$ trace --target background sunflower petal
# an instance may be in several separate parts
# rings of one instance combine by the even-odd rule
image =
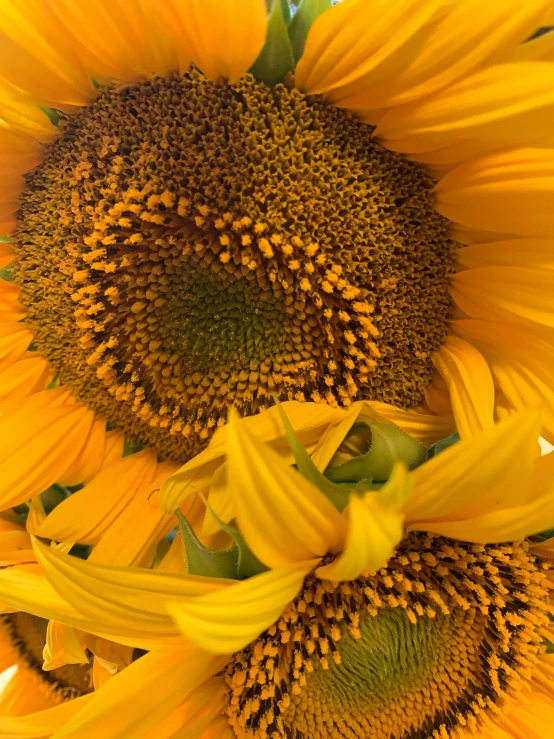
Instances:
[[[168,33],[177,41],[182,57],[196,64],[208,78],[215,80],[222,77],[233,83],[246,73],[261,51],[265,41],[267,26],[267,9],[264,0],[243,0],[239,3],[222,2],[218,0],[151,0],[150,7],[154,16],[159,18]]]
[[[549,236],[554,228],[554,149],[520,148],[476,158],[457,167],[440,180],[435,187],[435,207],[438,212],[455,222],[471,228],[507,233],[522,236]]]
[[[495,392],[492,374],[486,361],[475,347],[457,337],[449,335],[445,338],[441,347],[433,357],[433,363],[448,386],[452,408],[460,436],[464,438],[492,426],[494,422],[494,396]]]
[[[455,444],[410,473],[413,484],[412,492],[404,508],[407,525],[411,528],[420,529],[420,523],[435,520],[468,520],[489,510],[509,507],[523,503],[531,497],[531,485],[541,424],[542,413],[536,409],[530,409],[515,415],[480,433]]]

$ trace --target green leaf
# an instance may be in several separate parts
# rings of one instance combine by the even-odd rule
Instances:
[[[225,551],[212,551],[201,543],[184,515],[178,509],[175,513],[177,518],[187,558],[187,568],[188,574],[209,577],[236,579],[238,574],[238,553],[236,547]]]
[[[269,570],[254,554],[246,542],[241,532],[230,525],[223,522],[213,510],[206,499],[200,494],[205,504],[208,511],[219,527],[229,535],[233,539],[238,553],[237,572],[238,579],[245,579]]]
[[[288,31],[294,58],[297,63],[303,53],[307,36],[312,25],[319,15],[332,6],[331,0],[301,0],[301,1],[289,25]]]
[[[329,499],[340,512],[348,505],[350,490],[344,486],[336,484],[328,479],[316,466],[294,431],[286,415],[280,402],[276,400],[277,407],[284,427],[286,436],[292,451],[298,471],[307,479],[319,488]]]
[[[265,44],[259,56],[250,70],[256,79],[272,84],[280,82],[286,74],[294,69],[295,63],[284,14],[282,0],[273,0],[268,19],[267,33]]]
[[[455,433],[450,436],[445,438],[434,444],[428,449],[428,453],[427,457],[430,459],[437,455],[459,441],[460,438],[458,433]]]
[[[352,482],[364,479],[370,479],[374,481],[384,481],[388,479],[396,462],[401,461],[411,470],[426,461],[427,455],[426,448],[395,425],[377,422],[362,425],[371,430],[371,443],[369,451],[345,462],[330,470],[326,471],[326,477],[335,482]],[[362,424],[356,424],[350,432],[355,434]]]

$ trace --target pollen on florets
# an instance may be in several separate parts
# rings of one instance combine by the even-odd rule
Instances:
[[[444,219],[432,209],[431,182],[421,167],[380,146],[352,115],[281,85],[270,87],[247,76],[234,85],[209,81],[193,70],[187,74],[103,90],[93,105],[65,121],[62,137],[47,149],[44,163],[29,176],[14,237],[17,253],[17,278],[36,345],[75,394],[131,436],[156,446],[162,454],[184,461],[199,450],[230,404],[249,415],[273,403],[273,397],[343,404],[363,396],[407,406],[420,402],[432,372],[431,354],[444,337],[450,302],[447,283],[452,245],[446,235]]]
[[[409,534],[383,570],[365,573],[353,582],[334,583],[309,575],[299,596],[285,610],[279,620],[247,648],[233,657],[224,673],[230,696],[225,713],[236,737],[244,739],[420,739],[459,739],[485,728],[519,696],[522,689],[540,679],[539,662],[543,653],[544,630],[549,627],[549,584],[543,563],[531,554],[528,543],[474,545],[423,534]]]

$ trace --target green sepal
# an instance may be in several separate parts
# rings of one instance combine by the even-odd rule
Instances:
[[[292,451],[298,471],[307,479],[322,491],[338,510],[342,512],[349,502],[350,489],[335,483],[330,480],[319,470],[312,460],[297,436],[288,419],[279,400],[276,400],[277,407],[285,430],[285,434]]]
[[[544,638],[543,642],[546,647],[546,654],[550,654],[554,653],[554,644],[549,640]]]
[[[69,489],[59,484],[54,484],[40,494],[45,514],[48,514],[63,501],[70,496],[71,493]]]
[[[550,539],[554,537],[554,529],[550,529],[535,535],[528,537],[531,542],[537,543],[541,543]]]
[[[124,438],[123,458],[136,453],[142,450],[145,446],[140,442],[132,439]]]
[[[288,28],[288,32],[295,61],[298,62],[303,53],[308,33],[313,23],[321,13],[329,9],[332,5],[331,0],[301,0]]]
[[[12,509],[7,511],[3,514],[3,518],[11,522],[25,526],[29,513],[29,506],[26,502],[12,507]]]
[[[233,539],[237,554],[237,579],[245,579],[269,570],[254,554],[246,542],[241,532],[232,526],[223,522],[213,510],[206,499],[202,496],[205,504],[208,511],[219,527],[229,535]]]
[[[92,550],[92,546],[87,544],[75,543],[71,549],[70,548],[69,554],[83,560],[87,560]]]
[[[49,119],[54,126],[58,126],[61,116],[60,112],[56,109],[44,106],[39,105],[38,107],[42,110]]]
[[[396,462],[401,461],[411,470],[427,460],[427,452],[426,448],[395,425],[378,422],[365,423],[361,422],[352,427],[350,434],[362,427],[370,428],[371,434],[370,448],[367,452],[345,462],[330,470],[325,473],[326,477],[335,482],[353,482],[364,479],[370,479],[374,481],[386,481],[390,475]]]
[[[208,577],[232,579],[236,579],[238,570],[238,553],[236,547],[223,551],[212,551],[201,543],[187,520],[178,509],[175,513],[177,518],[186,554],[188,574]]]
[[[456,443],[460,440],[459,433],[455,433],[437,442],[430,447],[429,447],[427,456],[429,460],[430,459],[444,451],[451,446]]]
[[[7,267],[0,269],[0,278],[8,282],[13,282],[14,278],[13,270],[11,266],[7,266]]]
[[[287,73],[293,70],[295,65],[294,57],[287,29],[287,25],[283,11],[282,0],[273,0],[268,19],[266,40],[263,49],[250,70],[256,79],[271,84],[275,84],[281,81]]]
[[[281,0],[281,6],[284,20],[288,24],[291,19],[291,9],[289,0]],[[269,15],[271,11],[273,3],[273,0],[265,0],[266,7]]]

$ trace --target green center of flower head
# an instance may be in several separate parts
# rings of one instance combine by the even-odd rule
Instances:
[[[473,731],[514,697],[531,675],[542,651],[540,629],[548,625],[546,577],[526,543],[485,546],[452,542],[442,537],[413,534],[407,536],[385,568],[347,583],[334,583],[309,576],[299,597],[286,608],[279,621],[242,652],[235,654],[224,673],[230,693],[227,715],[237,737],[263,739],[391,739],[454,739],[464,727]]]
[[[376,571],[366,571],[350,582],[330,581],[313,572],[305,578],[301,593],[287,605],[278,620],[247,647],[232,656],[223,673],[230,693],[225,715],[238,739],[457,739],[477,731],[509,704],[532,678],[543,647],[543,631],[549,624],[549,590],[545,564],[531,552],[528,541],[485,545],[457,541],[427,533],[412,532],[406,534],[384,567]],[[281,415],[299,472],[316,484],[340,510],[354,493],[374,490],[376,496],[398,460],[413,468],[456,440],[451,438],[426,450],[396,427],[379,422],[356,425],[336,453],[325,475],[318,471],[281,410]],[[230,577],[250,577],[266,569],[250,552],[239,532],[223,524],[238,542],[229,551],[206,553],[195,540],[188,524],[182,530],[190,573]]]
[[[431,355],[445,335],[450,305],[447,283],[452,245],[447,237],[444,219],[433,210],[430,180],[423,168],[382,147],[354,116],[282,84],[271,86],[248,75],[234,85],[210,81],[192,70],[185,75],[104,89],[92,105],[62,122],[61,138],[47,148],[44,163],[29,176],[14,237],[17,254],[17,278],[37,347],[75,394],[136,440],[156,446],[165,456],[184,461],[200,450],[233,403],[244,416],[273,404],[273,397],[347,404],[353,398],[366,397],[408,406],[420,403],[431,376]]]

